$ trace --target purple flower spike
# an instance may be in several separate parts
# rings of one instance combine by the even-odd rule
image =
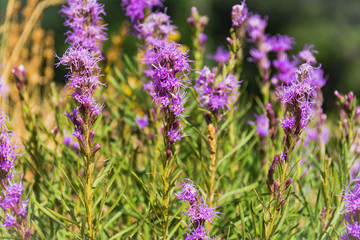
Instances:
[[[295,43],[294,39],[285,35],[281,35],[279,34],[277,35],[272,37],[268,39],[267,38],[267,42],[270,46],[272,51],[280,53],[284,53],[284,52],[292,49],[293,47],[291,46]]]
[[[181,183],[182,191],[183,192],[175,193],[175,197],[182,200],[187,201],[191,204],[192,204],[196,202],[196,198],[198,194],[199,191],[196,189],[194,183],[189,179],[185,179],[185,181],[182,185]]]
[[[224,79],[216,84],[215,82],[216,74],[216,67],[212,71],[206,66],[201,70],[199,78],[196,81],[194,88],[196,89],[199,94],[199,100],[202,107],[207,109],[213,112],[218,112],[221,110],[230,109],[230,105],[235,101],[239,94],[238,89],[240,87],[240,83],[235,76],[230,74],[224,77]]]
[[[210,208],[205,202],[205,198],[201,197],[198,189],[196,189],[193,183],[190,179],[185,179],[185,183],[181,184],[182,188],[182,192],[176,193],[175,197],[181,200],[188,201],[190,205],[184,212],[191,220],[190,226],[193,226],[192,232],[186,232],[186,238],[180,240],[197,240],[202,239],[207,240],[216,239],[217,237],[210,238],[205,227],[206,221],[213,223],[212,221],[215,217],[219,218],[218,214],[222,214],[223,213],[213,211],[216,208]]]
[[[219,46],[216,51],[216,53],[212,56],[210,56],[213,60],[221,64],[227,63],[229,59],[230,55],[230,52],[223,47],[224,46]]]
[[[126,12],[125,13],[126,16],[130,17],[131,21],[133,22],[137,22],[143,19],[144,19],[145,15],[144,14],[144,10],[147,8],[151,10],[154,6],[162,6],[162,0],[123,0],[121,5]]]
[[[31,239],[30,234],[30,230],[27,226],[27,210],[28,200],[24,201],[22,199],[23,190],[22,179],[16,171],[15,173],[14,162],[18,154],[16,152],[17,145],[13,143],[13,139],[14,133],[7,128],[6,124],[8,120],[8,118],[0,109],[0,176],[3,188],[2,189],[0,199],[0,206],[3,211],[7,213],[4,223],[0,225],[13,232],[15,227],[17,233],[21,234],[22,239],[29,240]],[[20,180],[16,182],[16,178],[20,178]]]
[[[104,5],[99,3],[95,0],[67,0],[68,6],[63,6],[60,12],[66,16],[66,22],[63,24],[71,29],[66,33],[67,37],[65,42],[70,44],[74,46],[81,46],[86,49],[97,54],[101,55],[100,52],[102,46],[101,42],[107,39],[104,30],[106,30],[106,26],[100,24],[103,20],[101,15],[105,15]]]
[[[256,14],[252,14],[249,18],[248,16],[247,24],[248,32],[250,36],[252,41],[256,41],[259,38],[263,38],[264,36],[265,29],[267,25],[267,18],[266,16],[263,20],[260,15]]]
[[[360,237],[360,184],[359,180],[356,180],[355,184],[352,190],[351,191],[350,186],[347,186],[346,190],[344,190],[343,195],[342,193],[344,204],[345,202],[345,208],[343,212],[345,218],[345,222],[344,222],[346,229],[345,228],[345,233],[342,237],[342,239],[350,240],[355,239],[359,239]]]
[[[315,56],[313,55],[318,53],[319,52],[313,49],[314,46],[312,45],[305,45],[304,49],[298,53],[298,57],[303,61],[306,63],[312,64],[316,64],[317,62]]]
[[[145,19],[143,23],[139,24],[137,27],[141,38],[144,39],[149,42],[156,42],[157,39],[163,39],[167,38],[169,34],[173,33],[176,28],[175,26],[170,24],[171,23],[170,18],[169,16],[163,13],[159,12],[155,13],[152,13]]]
[[[100,75],[100,70],[97,63],[104,57],[101,54],[102,42],[106,40],[105,25],[101,24],[103,20],[101,15],[105,15],[103,4],[99,4],[96,0],[68,0],[68,6],[63,6],[61,12],[66,19],[64,25],[71,28],[67,33],[66,43],[72,44],[62,57],[57,65],[66,65],[70,72],[66,75],[67,81],[67,87],[73,91],[71,95],[79,106],[71,112],[67,114],[68,118],[72,121],[75,127],[75,131],[73,135],[77,137],[81,146],[86,149],[93,142],[86,142],[83,136],[87,134],[86,131],[89,131],[96,120],[98,115],[101,114],[104,105],[98,103],[98,99],[95,99],[93,95],[97,89],[101,88],[103,84],[99,81]]]
[[[235,27],[239,27],[244,24],[248,16],[248,10],[244,0],[240,5],[238,4],[233,6],[232,11],[232,25]]]

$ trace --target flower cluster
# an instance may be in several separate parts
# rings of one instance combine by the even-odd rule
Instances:
[[[220,64],[224,64],[228,62],[230,56],[230,52],[223,47],[224,46],[219,46],[216,51],[214,55],[210,55],[211,59],[212,59]]]
[[[21,197],[24,189],[22,183],[22,177],[18,182],[15,178],[19,177],[19,173],[15,172],[14,163],[18,154],[16,152],[17,145],[13,143],[13,139],[14,133],[7,128],[6,123],[8,120],[6,115],[1,111],[0,116],[0,174],[2,189],[0,199],[0,206],[6,215],[3,225],[9,232],[14,232],[23,239],[31,239],[30,234],[31,230],[27,226],[27,212],[28,200],[23,201]]]
[[[352,190],[350,190],[350,186],[347,186],[347,189],[343,192],[342,196],[344,197],[343,201],[345,205],[345,210],[344,208],[343,212],[345,219],[345,224],[346,228],[345,233],[342,237],[343,240],[348,240],[359,239],[360,237],[360,183],[357,179]]]
[[[263,76],[264,81],[268,81],[270,76],[270,67],[271,63],[267,56],[268,52],[270,52],[271,48],[267,41],[267,37],[265,34],[265,29],[267,25],[267,18],[262,19],[260,15],[256,14],[251,14],[247,20],[247,31],[251,42],[255,43],[256,48],[250,49],[250,56],[249,61],[256,62]]]
[[[272,76],[271,81],[274,86],[277,86],[281,84],[290,84],[295,74],[296,68],[298,61],[289,59],[289,57],[285,51],[291,50],[294,43],[294,39],[285,35],[281,35],[277,35],[272,37],[268,39],[268,43],[272,51],[276,53],[277,58],[273,62],[273,66],[278,72]]]
[[[147,17],[146,17],[144,21],[137,26],[140,37],[148,42],[155,42],[160,39],[164,39],[168,37],[169,34],[173,33],[176,28],[175,26],[170,24],[171,23],[170,18],[169,16],[165,14],[160,12],[155,12],[157,13],[152,13]]]
[[[101,51],[102,41],[106,39],[106,34],[104,33],[105,25],[101,25],[102,19],[101,15],[105,14],[103,5],[93,0],[68,0],[68,6],[63,6],[61,12],[66,18],[64,25],[72,29],[67,32],[67,37],[66,42],[72,44],[61,58],[58,64],[64,65],[68,67],[69,71],[67,75],[67,86],[73,91],[72,96],[78,104],[78,107],[71,112],[67,114],[68,118],[72,121],[75,127],[74,135],[77,137],[83,149],[91,147],[94,133],[90,133],[89,139],[86,139],[86,131],[90,131],[91,127],[94,123],[102,110],[103,106],[99,104],[97,99],[93,96],[96,89],[101,88],[100,75],[100,69],[97,64],[102,58]]]
[[[268,137],[269,133],[269,120],[265,113],[261,115],[255,115],[256,119],[257,133],[258,133],[260,137],[264,137],[264,138]]]
[[[122,0],[122,6],[125,11],[125,15],[129,17],[130,18],[132,22],[137,22],[143,20],[145,17],[145,9],[150,9],[150,10],[155,6],[162,6],[162,0]]]
[[[213,208],[209,208],[207,204],[205,203],[204,198],[201,198],[200,194],[198,189],[196,189],[193,183],[190,179],[185,179],[185,181],[182,185],[181,183],[182,191],[183,192],[175,193],[175,197],[181,200],[187,201],[191,206],[183,212],[191,219],[191,223],[189,225],[193,227],[193,231],[191,233],[187,233],[187,236],[183,240],[207,240],[216,239],[217,237],[210,238],[204,226],[207,221],[211,222],[216,217],[220,217],[216,214],[220,214],[220,212],[215,212]]]
[[[168,142],[167,150],[172,144],[181,139],[181,128],[180,123],[176,119],[183,115],[185,109],[183,105],[184,99],[186,93],[181,92],[183,87],[185,89],[184,80],[187,79],[190,72],[190,66],[188,56],[188,52],[183,50],[181,45],[169,40],[169,35],[177,28],[170,24],[170,17],[163,13],[158,12],[156,13],[151,13],[144,19],[142,23],[133,23],[138,32],[138,36],[145,41],[143,57],[143,63],[146,67],[142,70],[147,78],[144,84],[144,88],[149,91],[157,107],[161,108],[165,116],[165,130],[167,134]],[[150,8],[155,5],[160,5],[160,1],[155,2],[147,1],[150,5],[145,7]],[[142,4],[143,1],[134,2],[122,1],[133,5]],[[142,11],[143,9],[138,9]]]
[[[136,117],[136,123],[138,127],[142,130],[149,125],[148,118],[148,117],[149,116],[145,115],[142,117],[141,118],[138,114]]]
[[[216,80],[216,75],[217,69],[210,70],[206,65],[200,72],[200,76],[196,81],[194,88],[196,89],[199,94],[199,99],[202,107],[207,109],[217,114],[221,110],[230,109],[230,105],[235,101],[239,94],[238,90],[240,83],[234,75],[230,74],[226,76],[221,80]]]
[[[255,43],[255,48],[250,49],[250,56],[249,61],[257,63],[262,75],[263,81],[267,82],[271,78],[271,83],[276,87],[283,84],[287,85],[291,84],[296,75],[296,71],[299,66],[299,64],[306,63],[313,66],[318,63],[314,55],[317,51],[313,49],[313,45],[306,45],[304,49],[298,53],[298,55],[291,58],[288,56],[287,51],[292,50],[295,42],[293,38],[283,35],[278,34],[273,36],[264,33],[267,23],[267,18],[262,19],[260,15],[256,14],[251,14],[247,21],[247,32],[250,37],[249,41]],[[276,55],[276,59],[271,62],[268,58],[268,53],[273,51]],[[326,80],[323,78],[318,77],[317,79],[322,81],[318,83],[321,87],[325,84]],[[271,64],[277,72],[270,77],[270,70]],[[316,74],[322,75],[323,71],[319,68],[312,71]]]
[[[61,13],[65,15],[66,19],[63,25],[72,29],[65,33],[67,37],[65,42],[70,44],[75,47],[80,46],[85,49],[89,51],[98,55],[101,55],[102,41],[107,40],[104,30],[106,30],[106,25],[101,25],[102,19],[101,15],[105,15],[104,7],[103,4],[99,4],[96,0],[67,0],[69,6],[62,6]]]
[[[238,28],[242,26],[246,21],[248,16],[248,10],[244,0],[240,5],[238,4],[233,6],[231,15],[232,17],[232,26]]]
[[[287,111],[288,115],[282,119],[282,126],[286,132],[293,132],[298,135],[308,124],[312,116],[311,99],[313,91],[319,87],[311,83],[317,80],[313,79],[318,77],[314,72],[314,68],[308,64],[302,64],[299,68],[296,74],[296,78],[292,80],[291,84],[287,86],[282,86],[277,93],[279,98],[284,105]]]

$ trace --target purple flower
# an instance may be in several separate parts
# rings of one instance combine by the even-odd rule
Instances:
[[[202,107],[214,112],[218,112],[220,110],[230,109],[230,105],[235,101],[239,94],[238,90],[240,83],[235,76],[230,74],[226,76],[222,80],[215,84],[216,72],[216,67],[212,71],[206,66],[201,70],[199,78],[196,81],[194,88],[199,94],[199,100]]]
[[[229,59],[230,55],[230,52],[223,47],[224,46],[219,46],[216,51],[216,53],[212,56],[210,56],[212,59],[221,64],[227,63]]]
[[[187,201],[191,204],[195,203],[196,199],[197,196],[199,192],[195,187],[194,183],[189,179],[185,179],[185,181],[182,185],[181,183],[182,191],[183,192],[175,193],[175,197],[182,200]]]
[[[313,49],[314,46],[312,45],[305,45],[304,49],[298,53],[298,57],[303,61],[306,63],[312,64],[316,64],[317,63],[316,59],[314,55],[314,53],[316,54],[319,52]]]
[[[16,219],[13,215],[7,214],[7,215],[4,221],[4,224],[0,226],[5,226],[5,227],[8,231],[10,228],[11,227],[15,225],[16,223]]]
[[[162,0],[123,0],[121,5],[126,12],[125,13],[126,16],[130,17],[131,21],[133,22],[137,22],[145,18],[144,12],[145,8],[152,9],[152,7],[157,6],[162,6]]]
[[[137,27],[141,38],[149,42],[152,42],[157,40],[158,39],[163,39],[167,38],[169,34],[173,33],[176,28],[175,26],[170,24],[170,17],[167,15],[163,13],[159,12],[155,13],[151,13],[148,17],[147,16],[143,23],[139,24]]]
[[[285,52],[284,54],[279,55],[277,59],[273,61],[273,65],[277,71],[277,73],[276,78],[282,82],[283,83],[287,85],[291,84],[295,77],[295,73],[297,64],[297,61],[295,60],[290,60]]]
[[[175,196],[179,199],[189,202],[190,206],[183,212],[191,219],[191,223],[189,225],[193,226],[192,233],[187,232],[187,237],[182,240],[186,240],[211,239],[216,239],[216,237],[212,238],[208,237],[208,234],[204,226],[205,226],[206,221],[213,223],[212,220],[216,217],[220,217],[216,214],[221,214],[223,213],[213,211],[216,208],[209,208],[207,204],[205,203],[205,199],[200,197],[199,191],[194,186],[193,182],[189,179],[185,179],[184,184],[181,184],[182,188],[182,192],[176,193]]]
[[[136,123],[141,130],[142,128],[142,130],[149,125],[148,120],[148,119],[147,115],[145,115],[142,117],[141,118],[138,114],[136,117]]]
[[[248,10],[244,0],[240,5],[238,4],[233,6],[232,11],[232,25],[235,27],[240,27],[246,20],[248,16]]]
[[[313,68],[307,64],[303,64],[298,69],[295,77],[289,86],[283,86],[279,89],[277,93],[279,98],[284,105],[288,111],[289,116],[282,121],[283,128],[288,131],[289,130],[293,131],[293,129],[295,134],[300,134],[302,129],[306,127],[313,116],[313,112],[311,100],[314,92],[318,87],[316,86],[311,86]]]
[[[267,18],[266,16],[263,20],[260,15],[256,14],[251,14],[249,18],[248,16],[247,23],[247,30],[252,41],[256,41],[259,38],[264,38],[265,30],[265,29],[267,25]]]
[[[295,125],[296,121],[294,117],[290,117],[288,118],[284,118],[281,120],[282,128],[287,131],[292,130]]]
[[[360,184],[359,180],[355,180],[355,184],[352,190],[350,189],[350,185],[348,186],[347,187],[344,191],[342,195],[343,197],[343,201],[345,205],[345,210],[344,208],[343,212],[345,219],[345,223],[344,223],[346,227],[345,233],[342,237],[342,239],[356,239],[360,238]]]
[[[185,98],[185,93],[181,90],[185,88],[184,83],[187,79],[190,70],[190,66],[187,52],[183,51],[180,44],[178,44],[166,40],[162,41],[159,41],[149,46],[145,56],[145,62],[148,67],[149,65],[148,74],[153,78],[152,87],[150,93],[156,105],[164,111],[166,116],[173,116],[166,118],[172,121],[167,122],[167,133],[170,143],[173,143],[181,139],[180,129],[176,124],[175,119],[183,115],[186,110],[183,105]]]
[[[207,40],[207,35],[203,33],[200,33],[199,38],[199,43],[201,48],[203,48],[206,40]]]
[[[285,35],[281,35],[279,34],[277,35],[267,39],[267,43],[270,45],[271,49],[271,51],[278,52],[279,55],[279,53],[283,53],[286,51],[293,49],[292,45],[295,43],[294,39]]]
[[[251,57],[247,60],[257,63],[259,69],[263,78],[263,82],[269,81],[270,76],[270,65],[271,63],[267,57],[268,52],[270,52],[272,47],[269,43],[268,38],[265,34],[265,28],[267,24],[267,18],[261,19],[261,16],[257,14],[251,14],[247,21],[247,31],[250,37],[250,41],[256,45],[256,48],[251,49],[250,52]]]
[[[2,183],[2,189],[0,199],[0,206],[7,215],[3,225],[9,230],[13,226],[24,238],[22,239],[30,239],[30,230],[26,229],[27,225],[27,217],[26,219],[28,200],[24,202],[21,198],[24,189],[22,183],[22,176],[18,182],[16,178],[20,175],[14,171],[14,162],[18,154],[16,152],[17,145],[13,143],[14,133],[7,128],[6,123],[8,121],[8,117],[0,110],[0,166],[0,180]]]
[[[67,114],[68,118],[72,121],[75,127],[75,131],[73,135],[77,137],[80,143],[84,149],[91,147],[92,141],[87,141],[83,136],[87,135],[98,116],[101,112],[104,106],[98,103],[98,100],[93,97],[95,91],[103,85],[100,81],[100,70],[97,63],[103,58],[101,52],[102,42],[106,40],[105,25],[102,25],[103,20],[101,16],[105,14],[103,4],[99,4],[96,0],[68,0],[68,6],[63,6],[61,11],[66,19],[64,25],[70,27],[71,30],[67,32],[67,36],[66,43],[72,44],[62,57],[57,65],[66,65],[70,72],[66,75],[67,81],[67,87],[72,90],[72,97],[78,104],[77,108]]]
[[[180,130],[181,132],[182,127],[179,128],[177,122],[175,122],[170,128],[167,132],[167,136],[169,140],[170,143],[175,143],[176,141],[180,141],[183,136],[184,138],[184,135],[181,135]]]
[[[265,114],[263,114],[259,116],[258,115],[254,115],[256,116],[256,120],[257,132],[261,137],[268,137],[269,131],[269,120]]]
[[[101,55],[100,51],[102,46],[101,42],[107,39],[104,30],[106,30],[105,25],[101,25],[102,19],[101,15],[105,15],[104,5],[99,3],[95,0],[67,0],[68,6],[63,6],[60,12],[66,16],[66,19],[64,25],[72,29],[66,33],[67,37],[65,42],[70,44],[74,46],[81,46],[86,49],[97,54]]]
[[[7,128],[6,123],[8,120],[7,116],[0,110],[0,181],[3,181],[9,178],[11,178],[11,171],[13,170],[14,166],[14,162],[18,154],[17,154],[15,150],[19,146],[15,144],[13,142],[14,133]]]

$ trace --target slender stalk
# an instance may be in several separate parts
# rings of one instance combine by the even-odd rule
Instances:
[[[90,134],[89,123],[89,114],[87,114],[86,118],[85,116],[86,121],[86,125],[85,126],[86,130],[84,135],[86,143],[86,147],[84,155],[85,161],[85,183],[83,191],[84,191],[85,199],[85,205],[86,215],[88,226],[89,236],[91,240],[92,240],[96,239],[93,226],[93,202],[91,190],[92,188],[92,175],[94,168],[93,156],[91,154],[91,142],[89,138]]]
[[[163,238],[164,240],[167,238],[168,230],[168,215],[169,208],[168,204],[169,194],[169,167],[167,163],[164,169],[163,175],[162,177],[164,185],[164,190],[162,203],[163,211],[164,222],[163,225]],[[167,160],[166,162],[168,162]]]
[[[216,166],[216,153],[217,155],[216,148],[216,131],[212,123],[209,123],[207,127],[208,129],[208,140],[210,147],[211,154],[210,157],[210,180],[209,199],[209,207],[211,208],[213,205],[215,188],[215,184]]]

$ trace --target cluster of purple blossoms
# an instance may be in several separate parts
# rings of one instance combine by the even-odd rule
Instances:
[[[176,119],[183,115],[186,109],[183,105],[185,94],[180,90],[185,87],[182,79],[186,79],[190,71],[190,66],[187,52],[183,51],[180,44],[176,44],[175,42],[162,41],[153,44],[154,50],[150,52],[153,56],[147,59],[146,62],[148,66],[152,66],[153,76],[153,87],[150,93],[156,105],[163,110],[167,124],[166,128],[168,137],[171,143],[181,139],[180,132],[181,127]]]
[[[163,0],[122,0],[122,7],[125,11],[125,15],[129,17],[130,18],[132,22],[137,22],[143,20],[145,17],[145,9],[150,9],[150,10],[155,6],[162,6],[162,4]]]
[[[240,83],[234,75],[230,74],[226,76],[220,81],[216,81],[217,73],[216,75],[217,69],[210,70],[206,65],[200,72],[200,76],[196,81],[194,88],[199,94],[199,99],[202,107],[207,109],[215,113],[219,113],[220,110],[230,109],[229,105],[233,103],[239,95],[238,88],[240,87]]]
[[[272,51],[270,46],[267,41],[267,37],[265,34],[265,29],[267,25],[267,18],[262,19],[260,15],[256,14],[251,14],[247,19],[247,31],[251,42],[255,43],[256,48],[250,49],[250,56],[249,61],[256,62],[263,76],[264,81],[268,81],[270,76],[270,67],[271,63],[267,56],[268,52]]]
[[[244,0],[240,5],[238,4],[233,6],[231,15],[232,17],[232,26],[235,27],[239,27],[243,25],[246,21],[248,16],[248,10]]]
[[[228,62],[228,61],[230,57],[230,52],[223,47],[224,46],[219,46],[216,51],[214,55],[209,55],[210,58],[222,65]]]
[[[63,6],[61,12],[66,18],[64,25],[72,29],[66,33],[67,37],[66,42],[72,45],[69,48],[61,58],[58,64],[64,65],[68,67],[69,71],[67,75],[67,86],[73,91],[72,96],[78,104],[78,107],[66,115],[73,123],[75,127],[74,134],[78,139],[83,148],[91,147],[94,133],[92,130],[90,133],[89,141],[84,137],[88,134],[84,133],[90,130],[92,126],[103,109],[103,105],[99,105],[98,100],[93,96],[96,89],[100,88],[102,84],[99,79],[100,77],[100,69],[97,63],[103,58],[101,54],[102,41],[106,39],[105,26],[100,23],[103,21],[101,15],[105,15],[103,4],[99,4],[96,0],[67,0],[69,6]]]
[[[319,77],[314,68],[310,64],[305,63],[300,66],[296,73],[296,76],[288,86],[283,85],[278,91],[277,94],[279,98],[285,107],[287,115],[283,118],[281,122],[283,128],[287,134],[293,134],[298,137],[301,133],[304,128],[306,127],[313,116],[312,101],[313,94],[319,87],[318,83],[319,81],[317,78]]]
[[[219,212],[215,212],[213,208],[209,208],[207,204],[205,203],[204,198],[201,197],[198,189],[196,189],[193,183],[190,179],[185,179],[185,183],[181,184],[182,192],[176,193],[175,197],[181,200],[187,201],[191,206],[183,212],[192,220],[189,226],[192,226],[193,230],[191,233],[187,233],[187,236],[183,240],[214,240],[218,238],[216,237],[210,238],[205,227],[204,226],[207,221],[211,222],[216,217],[220,217],[216,214],[222,214]]]
[[[135,121],[138,127],[142,130],[149,125],[148,118],[148,117],[149,116],[145,115],[142,117],[141,118],[138,114],[136,117],[136,121]]]
[[[14,163],[18,154],[16,152],[17,145],[13,143],[13,139],[14,133],[7,128],[6,123],[8,120],[6,115],[2,112],[0,114],[0,177],[2,188],[0,199],[0,207],[6,214],[4,222],[1,226],[4,226],[10,232],[15,232],[23,239],[31,239],[30,233],[31,229],[27,227],[27,212],[28,200],[24,201],[21,198],[24,189],[22,183],[22,176],[18,182],[15,178],[19,177],[19,173],[15,172]]]
[[[355,180],[355,184],[352,190],[350,190],[350,186],[347,186],[347,189],[343,192],[342,197],[343,195],[343,201],[345,205],[345,210],[344,208],[343,212],[345,219],[345,223],[344,223],[346,228],[345,233],[342,237],[343,240],[347,240],[360,239],[360,184],[359,180]]]
[[[294,43],[295,43],[294,39],[289,37],[285,35],[281,35],[279,34],[268,39],[268,43],[272,51],[276,53],[277,58],[272,63],[277,72],[271,79],[271,83],[275,86],[282,84],[290,84],[294,75],[295,75],[296,68],[298,61],[290,59],[286,52],[286,51],[291,50]]]
[[[181,139],[182,135],[181,132],[182,128],[180,124],[176,119],[183,115],[185,108],[183,104],[186,93],[181,92],[184,87],[185,89],[184,80],[187,79],[190,72],[190,66],[188,56],[188,52],[183,50],[181,45],[169,40],[169,34],[174,32],[176,27],[170,24],[170,17],[163,13],[158,12],[156,13],[150,13],[146,18],[143,14],[143,22],[134,22],[134,28],[138,31],[138,35],[141,39],[145,40],[143,58],[143,62],[145,66],[144,73],[147,78],[144,84],[144,88],[149,91],[156,105],[164,112],[166,125],[164,127],[167,134],[168,142],[168,149],[172,144]],[[126,4],[126,10],[135,8],[139,4],[151,9],[151,6],[160,5],[162,1],[123,1],[123,8]],[[144,8],[138,9],[144,13]]]
[[[257,127],[257,133],[261,136],[259,137],[264,137],[264,138],[268,137],[269,133],[269,120],[265,113],[261,115],[255,115],[256,119],[256,121],[255,123]]]
[[[176,28],[176,26],[170,24],[171,22],[170,18],[167,14],[159,12],[155,12],[157,13],[153,13],[149,14],[149,16],[145,18],[143,22],[135,26],[140,36],[139,37],[147,41],[148,42],[155,42],[159,39],[164,39],[168,37],[168,35],[173,33]]]

